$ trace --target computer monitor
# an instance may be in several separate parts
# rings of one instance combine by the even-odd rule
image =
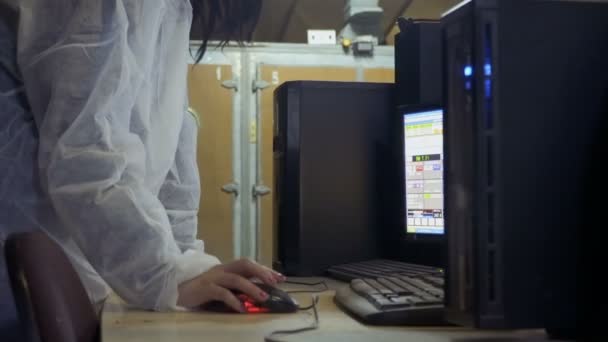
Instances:
[[[381,238],[387,251],[385,257],[404,262],[443,268],[445,264],[445,246],[443,208],[443,113],[442,107],[436,104],[426,105],[417,105],[398,106],[393,122],[392,167],[393,171],[386,183],[385,215],[392,220],[384,225],[391,230],[384,230]]]
[[[443,109],[435,107],[419,107],[409,108],[405,107],[402,112],[405,179],[405,210],[406,214],[405,227],[407,235],[444,235],[444,225],[443,164]]]

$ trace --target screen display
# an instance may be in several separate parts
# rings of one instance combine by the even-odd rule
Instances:
[[[403,115],[405,153],[406,219],[407,233],[414,234],[444,234],[444,205],[443,182],[443,110],[430,110],[428,111],[407,113]]]

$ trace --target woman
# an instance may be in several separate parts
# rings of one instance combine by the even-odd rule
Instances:
[[[66,0],[0,0],[3,21],[0,25],[0,217],[2,240],[17,229],[43,229],[61,245],[73,263],[93,303],[100,303],[107,297],[110,288],[128,302],[145,309],[162,310],[198,306],[212,300],[221,300],[237,310],[242,310],[241,304],[228,289],[238,289],[262,301],[267,295],[247,279],[256,277],[271,285],[283,280],[283,276],[251,261],[241,260],[223,265],[214,257],[205,253],[203,242],[196,239],[199,181],[195,157],[196,123],[187,112],[186,77],[192,14],[198,18],[193,29],[201,34],[204,42],[196,58],[200,60],[210,38],[237,39],[249,38],[259,16],[261,0],[191,0],[106,0],[102,1]],[[11,299],[6,297],[6,274],[2,265],[0,283],[3,304]]]

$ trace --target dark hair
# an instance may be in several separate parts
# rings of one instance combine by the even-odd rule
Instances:
[[[262,0],[191,0],[193,11],[193,15],[192,36],[201,38],[202,43],[195,57],[196,63],[201,60],[207,49],[209,40],[216,40],[220,41],[219,47],[223,47],[231,40],[239,42],[241,44],[246,41],[251,41],[254,30],[258,22],[262,6]]]

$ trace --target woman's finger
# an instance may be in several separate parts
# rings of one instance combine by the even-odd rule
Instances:
[[[204,289],[209,295],[211,299],[224,302],[226,304],[236,311],[243,313],[245,312],[245,308],[241,302],[232,292],[225,288],[221,286],[215,284],[211,284],[208,289]]]
[[[231,273],[225,273],[218,279],[216,283],[220,286],[231,289],[237,290],[247,295],[255,300],[262,302],[268,300],[268,294],[262,290],[257,286],[253,283],[245,278],[239,275]]]
[[[247,259],[243,259],[224,265],[224,271],[233,273],[238,274],[249,279],[254,277],[259,279],[263,282],[269,285],[275,286],[279,279],[275,276],[275,272],[266,267],[259,264],[254,261]]]

